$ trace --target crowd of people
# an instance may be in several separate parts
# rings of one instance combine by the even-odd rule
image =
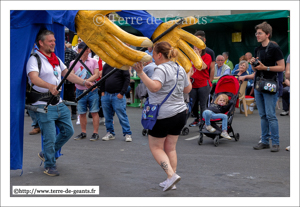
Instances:
[[[202,119],[205,119],[206,129],[211,132],[216,131],[210,124],[210,118],[218,117],[223,120],[221,137],[231,139],[227,132],[227,116],[223,114],[232,104],[225,95],[221,95],[211,103],[210,96],[214,87],[213,81],[225,75],[236,75],[240,81],[249,80],[246,90],[246,94],[254,96],[261,121],[261,141],[253,149],[258,150],[270,148],[270,140],[272,141],[271,152],[279,152],[279,141],[278,124],[275,109],[278,98],[282,96],[283,110],[280,115],[285,116],[289,114],[289,76],[290,72],[289,65],[289,56],[285,66],[283,55],[278,45],[270,41],[272,34],[272,27],[264,21],[255,27],[257,40],[261,45],[255,49],[253,57],[250,51],[241,56],[239,62],[235,66],[229,59],[229,52],[224,52],[216,57],[213,50],[207,47],[202,50],[194,46],[194,51],[203,61],[201,70],[195,69],[194,64],[188,73],[180,66],[175,63],[179,52],[167,42],[159,42],[145,52],[152,56],[154,60],[144,63],[137,63],[131,70],[135,71],[141,82],[136,91],[139,97],[149,97],[150,104],[160,104],[175,84],[176,88],[168,100],[161,106],[157,121],[153,129],[148,131],[149,146],[154,158],[166,173],[167,179],[159,184],[165,191],[176,188],[175,184],[182,178],[176,174],[177,162],[176,144],[181,131],[185,124],[187,108],[183,94],[188,94],[192,103],[194,121],[189,126],[198,126]],[[132,71],[126,70],[118,70],[85,96],[79,100],[77,106],[71,106],[71,111],[63,104],[61,99],[55,104],[50,105],[47,116],[41,113],[30,113],[34,129],[30,134],[37,134],[41,132],[44,138],[44,149],[38,155],[45,163],[45,174],[52,176],[60,175],[55,166],[56,161],[55,152],[65,144],[73,135],[74,131],[72,121],[79,115],[81,133],[73,138],[79,140],[86,138],[91,133],[90,140],[95,141],[100,139],[98,132],[100,119],[105,118],[106,133],[102,138],[103,142],[115,139],[115,135],[113,118],[116,113],[122,127],[124,141],[132,142],[132,134],[126,110],[126,95],[130,89],[130,78]],[[77,46],[73,47],[67,42],[65,46],[65,62],[63,63],[54,55],[55,41],[54,33],[45,29],[37,38],[37,53],[46,66],[38,74],[37,64],[31,56],[27,64],[27,71],[29,82],[34,84],[34,89],[41,92],[49,91],[54,95],[60,94],[56,88],[57,84],[66,73],[66,69],[73,65],[74,59],[87,46],[79,37]],[[93,53],[88,47],[73,68],[64,85],[64,100],[73,101],[96,82],[114,69],[105,62],[104,67],[101,59],[97,60],[93,58]],[[258,77],[271,78],[276,77],[277,82],[283,82],[277,76],[285,70],[284,87],[280,96],[279,92],[272,94],[259,91],[257,87]],[[93,121],[93,132],[86,132],[88,111]],[[194,35],[206,43],[205,31],[198,31]],[[32,105],[42,107],[46,103],[38,101]],[[56,137],[55,125],[57,125],[60,131],[58,139]],[[253,63],[258,60],[258,65],[254,67]]]

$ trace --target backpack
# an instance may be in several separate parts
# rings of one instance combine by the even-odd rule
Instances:
[[[32,53],[30,56],[30,57],[33,56],[37,59],[38,66],[39,72],[40,74],[41,66],[41,60],[38,54],[36,53]],[[30,86],[28,82],[28,77],[27,75],[26,84],[26,92],[31,92],[31,90],[34,85],[32,82]]]
[[[52,95],[50,92],[45,93],[41,93],[37,91],[32,88],[34,85],[32,82],[30,86],[28,82],[28,78],[27,76],[26,91],[26,104],[31,104],[37,101],[46,101],[46,102],[50,100]],[[29,56],[34,56],[37,60],[39,72],[40,74],[41,68],[41,64],[42,66],[41,60],[38,54],[37,53],[33,53]],[[55,105],[59,102],[60,98],[60,93],[55,97],[57,98],[52,99],[51,103],[49,104]],[[60,58],[57,57],[59,61],[60,62],[61,62]]]

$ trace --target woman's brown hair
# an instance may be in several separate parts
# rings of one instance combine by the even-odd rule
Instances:
[[[154,45],[154,49],[153,49],[157,54],[161,53],[164,57],[165,58],[170,60],[175,59],[176,59],[178,54],[178,51],[171,46],[168,42],[159,42]]]

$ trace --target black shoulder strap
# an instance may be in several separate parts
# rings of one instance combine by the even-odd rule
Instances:
[[[80,59],[79,61],[90,74],[92,77],[93,74],[92,73],[82,60]]]
[[[41,60],[38,54],[37,53],[33,53],[29,56],[34,56],[36,58],[38,65],[39,72],[40,74],[41,66]],[[32,88],[34,85],[32,82],[30,87]]]
[[[62,62],[60,58],[57,56],[56,57],[58,58],[59,62],[59,64]]]
[[[40,72],[41,68],[41,60],[38,54],[37,53],[33,53],[29,56],[34,56],[37,60],[39,72]]]

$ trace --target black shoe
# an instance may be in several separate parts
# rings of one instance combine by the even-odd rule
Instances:
[[[82,133],[75,137],[74,140],[80,140],[86,138],[86,133],[83,133],[82,131]]]
[[[97,133],[93,133],[92,138],[91,136],[90,141],[97,141],[99,139],[99,135]]]
[[[268,144],[259,143],[259,144],[253,147],[255,150],[258,150],[270,148],[270,145]]]
[[[273,152],[278,152],[279,150],[279,145],[272,145],[272,147],[270,151]]]
[[[46,167],[44,171],[44,173],[50,176],[59,176],[59,172],[57,171],[56,167]]]
[[[72,114],[71,119],[72,120],[76,120],[77,119],[77,115],[76,114]]]

